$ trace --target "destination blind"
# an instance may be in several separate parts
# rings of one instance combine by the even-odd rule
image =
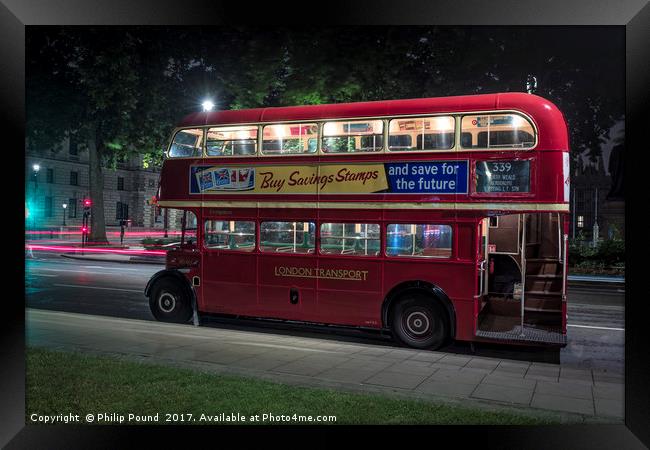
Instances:
[[[526,193],[530,192],[530,161],[521,161],[509,160],[507,161],[482,161],[476,162],[476,175],[477,179],[476,192],[483,193]]]

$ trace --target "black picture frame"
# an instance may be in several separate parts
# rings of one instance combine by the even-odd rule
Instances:
[[[605,0],[554,1],[514,0],[487,2],[479,0],[429,2],[409,0],[389,2],[383,0],[348,2],[337,1],[305,6],[329,25],[421,24],[432,25],[538,25],[571,26],[605,25],[626,27],[626,145],[628,151],[641,150],[626,159],[628,179],[635,180],[634,168],[647,166],[636,162],[636,154],[647,152],[644,136],[648,121],[650,58],[647,51],[650,38],[650,6],[646,0],[609,1]],[[4,155],[21,160],[19,148],[24,148],[24,127],[25,27],[33,25],[113,25],[152,24],[185,25],[239,23],[245,18],[258,25],[271,26],[291,23],[292,18],[277,4],[272,2],[250,4],[200,0],[171,1],[89,0],[3,0],[0,4],[0,48],[2,65],[0,91],[2,122],[7,129]],[[435,445],[443,438],[457,445],[470,442],[481,447],[522,448],[642,448],[650,444],[648,351],[644,346],[644,305],[647,301],[647,291],[634,285],[644,267],[631,264],[631,242],[644,242],[631,216],[645,205],[628,194],[626,202],[628,262],[626,266],[625,425],[579,425],[544,427],[373,427],[365,444],[382,443],[394,436],[424,439]],[[10,448],[48,448],[129,447],[133,445],[133,433],[140,433],[147,439],[164,440],[169,447],[170,438],[179,436],[178,427],[52,426],[25,425],[25,362],[24,357],[25,305],[11,295],[4,298],[0,374],[0,445]],[[324,432],[321,428],[236,427],[225,429],[182,427],[192,434],[186,445],[198,445],[204,439],[208,442],[250,443],[250,438],[276,439],[295,445],[311,445],[315,442],[311,432]],[[14,235],[24,233],[22,216],[24,195],[12,194],[26,184],[21,177],[4,176],[3,181],[9,216],[4,222],[17,224]],[[24,279],[24,264],[9,263],[4,281]],[[9,238],[12,253],[21,261],[25,253],[19,240]],[[339,445],[342,437],[325,439],[319,444]],[[355,430],[351,427],[336,427],[339,434]],[[287,5],[294,15],[301,11]],[[251,19],[251,7],[257,13]],[[328,427],[326,437],[333,432]]]

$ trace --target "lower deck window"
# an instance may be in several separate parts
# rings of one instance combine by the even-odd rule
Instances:
[[[205,247],[211,249],[220,249],[249,252],[254,250],[255,246],[255,222],[251,221],[223,221],[207,220],[205,223]]]
[[[315,222],[262,222],[260,226],[260,251],[265,252],[300,253],[314,253],[315,239]]]
[[[379,254],[380,250],[380,228],[378,224],[344,223],[322,223],[320,231],[321,235],[320,250],[321,254],[330,254],[354,256],[375,256]]]
[[[389,224],[387,228],[386,253],[389,256],[433,257],[451,258],[452,229],[450,225],[421,224]]]

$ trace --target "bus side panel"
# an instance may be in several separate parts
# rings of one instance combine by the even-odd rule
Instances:
[[[381,260],[357,257],[341,257],[337,258],[321,257],[319,261],[318,296],[318,312],[320,321],[336,324],[378,328],[381,327],[381,319],[380,315],[382,299],[381,292]]]
[[[203,253],[203,265],[202,290],[204,295],[202,308],[207,312],[231,314],[251,314],[255,311],[257,304],[257,275],[255,267],[255,254],[242,252],[240,253],[205,249]]]
[[[313,254],[305,255],[282,254],[280,251],[273,253],[262,253],[258,256],[259,260],[258,309],[255,315],[260,317],[277,318],[289,320],[308,321],[317,321],[316,290],[316,279],[317,259]],[[291,300],[292,292],[297,294],[297,303],[293,304]]]

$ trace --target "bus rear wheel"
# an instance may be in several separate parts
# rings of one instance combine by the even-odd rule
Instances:
[[[189,296],[181,283],[170,278],[163,278],[157,282],[153,288],[149,301],[151,312],[158,321],[177,323],[185,323],[189,321],[192,315],[192,311],[191,302]]]
[[[431,299],[424,295],[414,294],[402,298],[394,305],[391,323],[394,338],[399,342],[410,347],[422,349],[438,349],[447,341],[449,328],[445,319],[443,309]]]

